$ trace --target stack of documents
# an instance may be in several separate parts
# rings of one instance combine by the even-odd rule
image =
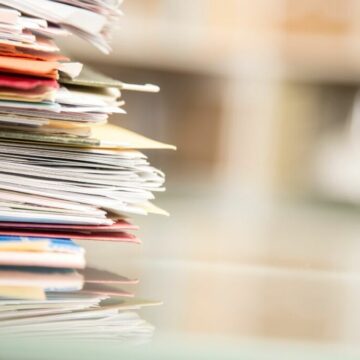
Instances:
[[[164,191],[164,174],[150,165],[141,149],[173,149],[174,147],[145,137],[120,127],[107,124],[109,114],[124,113],[121,92],[125,90],[157,92],[159,87],[149,84],[141,85],[129,84],[103,76],[59,53],[54,38],[72,33],[80,35],[106,51],[109,26],[120,13],[118,9],[119,1],[109,0],[18,0],[0,0],[0,265],[80,269],[85,267],[84,250],[73,241],[80,240],[109,241],[139,243],[140,239],[128,232],[137,229],[127,218],[134,214],[167,213],[152,204],[154,191]]]
[[[121,14],[119,7],[121,0],[1,0],[0,4],[7,6],[31,17],[23,17],[20,21],[16,21],[16,15],[12,12],[3,11],[0,15],[0,21],[5,23],[2,27],[3,32],[7,32],[14,31],[14,41],[30,40],[32,34],[44,36],[51,36],[55,34],[65,34],[68,32],[74,33],[92,43],[104,52],[109,52],[110,48],[108,42],[110,28],[118,19]],[[33,32],[28,34],[28,29]],[[9,23],[12,27],[6,27]]]
[[[109,272],[93,269],[86,269],[82,274],[72,270],[49,270],[29,268],[3,267],[0,271],[0,335],[3,340],[12,337],[46,337],[80,339],[112,339],[136,342],[142,342],[152,337],[154,327],[139,317],[136,311],[145,306],[156,305],[159,303],[134,298],[132,293],[116,288],[120,283],[122,286],[131,285],[138,282]]]

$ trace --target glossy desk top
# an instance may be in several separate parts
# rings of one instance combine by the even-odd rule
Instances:
[[[357,264],[358,228],[356,217],[315,209],[287,209],[272,213],[271,217],[259,217],[246,227],[243,221],[235,222],[237,229],[229,225],[239,214],[229,216],[228,220],[220,219],[221,231],[212,219],[212,210],[200,220],[202,225],[207,224],[207,228],[196,226],[197,235],[190,227],[192,214],[180,211],[169,220],[147,219],[143,221],[143,246],[136,247],[114,244],[86,244],[87,256],[92,265],[130,277],[137,277],[141,281],[134,288],[138,297],[164,301],[163,305],[143,309],[139,312],[142,318],[156,327],[153,338],[144,344],[130,346],[117,341],[91,340],[74,341],[67,339],[46,337],[1,339],[0,359],[93,359],[118,357],[136,359],[315,359],[360,359],[360,275]],[[334,216],[345,221],[332,225]],[[331,225],[338,230],[331,238]],[[328,236],[320,236],[324,228]],[[344,236],[339,238],[339,228]]]

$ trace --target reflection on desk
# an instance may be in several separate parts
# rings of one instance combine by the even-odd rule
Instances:
[[[136,284],[137,280],[131,279],[108,272],[92,268],[87,269],[81,273],[74,270],[37,268],[1,267],[0,272],[0,335],[2,342],[19,339],[19,346],[22,339],[35,339],[44,338],[44,340],[59,339],[83,340],[90,341],[94,339],[111,340],[128,343],[142,343],[148,341],[153,335],[154,327],[145,321],[138,315],[137,310],[145,306],[154,305],[158,303],[135,298],[133,292],[118,288],[118,285],[126,286]]]

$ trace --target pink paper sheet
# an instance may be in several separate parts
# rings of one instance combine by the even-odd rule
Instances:
[[[32,229],[45,230],[52,230],[56,231],[61,230],[61,231],[82,232],[88,231],[93,233],[98,232],[116,232],[130,230],[138,230],[138,226],[132,224],[124,220],[118,220],[117,222],[111,225],[81,225],[59,224],[37,223],[4,222],[0,222],[0,228],[6,228],[10,230],[17,229],[24,229],[28,230]]]
[[[38,87],[43,87],[56,89],[60,87],[57,81],[52,79],[43,79],[35,78],[27,76],[20,76],[12,75],[0,74],[0,87],[4,87],[9,88],[23,90],[30,90],[34,89]]]

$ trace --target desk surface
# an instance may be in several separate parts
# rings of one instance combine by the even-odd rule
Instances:
[[[219,222],[212,221],[211,207],[207,207],[208,213],[201,213],[195,233],[191,229],[191,219],[199,210],[194,203],[191,211],[181,212],[181,204],[177,204],[177,214],[170,220],[150,218],[143,221],[143,246],[131,246],[120,244],[86,244],[87,256],[91,265],[110,270],[131,278],[136,277],[141,281],[133,287],[138,297],[164,301],[163,305],[140,310],[141,317],[156,327],[151,343],[134,346],[125,346],[115,341],[74,341],[48,337],[0,339],[0,359],[93,359],[118,357],[136,359],[311,359],[360,359],[360,277],[358,262],[358,233],[357,216],[320,209],[290,210],[278,213],[271,211],[271,218],[256,215],[251,222],[249,213],[235,213],[243,221],[236,221],[228,214]],[[221,231],[215,227],[221,223]],[[227,234],[223,239],[218,234]],[[236,224],[230,229],[230,223]]]
[[[246,359],[251,355],[251,359],[307,358],[324,359],[338,358],[340,353],[342,359],[360,359],[359,339],[360,335],[360,278],[355,275],[317,271],[302,271],[240,265],[175,262],[129,262],[119,257],[122,269],[128,268],[128,274],[140,274],[140,281],[136,291],[139,296],[162,300],[164,305],[140,310],[141,316],[156,327],[154,336],[150,343],[133,346],[125,346],[114,341],[94,340],[81,342],[48,337],[40,338],[13,338],[0,340],[2,359],[73,359],[75,353],[77,359],[94,359],[99,357],[112,358],[116,355],[128,356],[134,359],[157,359],[161,356],[169,356],[173,359],[186,359],[195,353],[205,359]]]

